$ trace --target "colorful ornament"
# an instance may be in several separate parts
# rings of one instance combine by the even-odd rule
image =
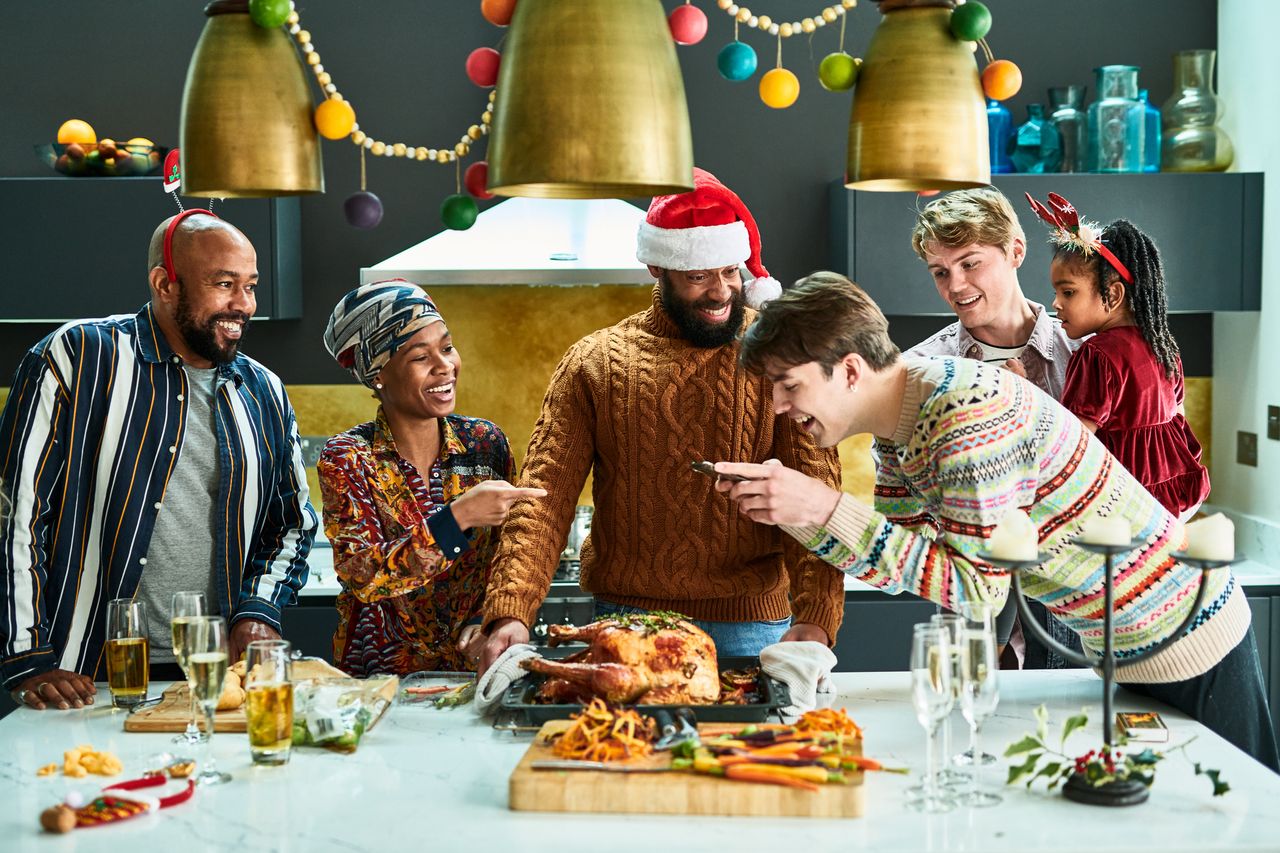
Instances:
[[[987,65],[984,69],[981,76],[983,89],[988,98],[999,101],[1005,100],[1015,95],[1019,91],[1022,84],[1022,74],[1018,66],[1009,60],[995,60]]]
[[[818,74],[821,85],[829,91],[845,91],[853,87],[862,61],[842,51],[827,55],[820,64]]]
[[[668,19],[669,26],[675,43],[683,45],[690,45],[698,43],[705,37],[708,26],[707,18],[704,12],[687,2],[672,11]]]
[[[495,26],[504,27],[509,25],[514,11],[516,0],[482,0],[481,5],[482,16],[489,22]]]
[[[487,191],[488,165],[486,161],[479,161],[472,164],[465,170],[463,182],[468,193],[478,199],[483,200],[493,198],[493,194]]]
[[[452,230],[467,230],[473,225],[478,215],[478,208],[475,201],[467,194],[457,193],[446,197],[441,207],[441,218],[445,226]]]
[[[352,194],[343,202],[343,210],[347,223],[353,227],[366,230],[374,228],[381,222],[384,212],[383,205],[378,196],[371,192],[361,190]]]
[[[724,46],[719,52],[717,58],[717,66],[722,76],[731,81],[741,81],[747,79],[755,73],[758,61],[756,52],[748,45],[739,41],[734,41]]]
[[[291,12],[289,0],[250,0],[249,5],[250,16],[254,23],[265,29],[274,29],[285,24]]]
[[[487,47],[481,47],[471,52],[466,61],[466,72],[469,79],[476,85],[485,88],[494,86],[497,81],[501,55],[497,50]]]
[[[956,8],[952,13],[950,21],[950,27],[953,34],[957,39],[974,42],[985,37],[991,28],[992,17],[988,8],[982,3],[975,0],[971,0],[963,5]]]
[[[783,109],[789,107],[797,100],[800,89],[800,85],[796,75],[787,69],[781,67],[777,67],[764,74],[759,84],[759,95],[762,101],[768,106],[775,109]]]
[[[316,108],[314,115],[314,123],[318,132],[327,139],[334,140],[342,139],[351,133],[356,122],[356,118],[354,110],[350,103],[339,98],[328,98]]]

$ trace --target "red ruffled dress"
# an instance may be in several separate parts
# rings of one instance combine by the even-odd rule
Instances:
[[[1183,415],[1178,410],[1185,398],[1181,361],[1174,379],[1168,378],[1136,326],[1125,326],[1103,331],[1086,340],[1069,360],[1061,404],[1079,417],[1097,424],[1096,437],[1164,507],[1176,516],[1202,503],[1210,491],[1209,475],[1201,463],[1202,449]]]

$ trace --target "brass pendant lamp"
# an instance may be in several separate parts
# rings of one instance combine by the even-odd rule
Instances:
[[[500,195],[545,198],[622,198],[683,192],[693,189],[691,131],[682,78],[674,44],[660,0],[518,0],[503,51],[489,152],[489,191]]]
[[[188,68],[181,110],[180,141],[184,195],[222,198],[281,196],[323,192],[324,184],[319,139],[312,120],[313,107],[304,70],[290,39],[282,28],[262,29],[250,19],[247,0],[214,0],[205,9],[207,20]]]
[[[849,127],[846,186],[852,189],[885,191],[953,190],[990,184],[990,161],[985,103],[979,75],[970,45],[955,38],[949,29],[954,0],[880,0],[883,17],[869,45],[857,81]]]

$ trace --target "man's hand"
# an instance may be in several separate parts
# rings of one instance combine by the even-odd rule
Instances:
[[[484,635],[479,624],[470,624],[464,626],[459,636],[456,646],[467,662],[474,666],[478,662],[487,639]]]
[[[88,704],[93,704],[96,688],[91,678],[81,674],[60,669],[56,669],[27,678],[19,683],[13,692],[14,700],[34,710],[81,708]]]
[[[529,642],[529,628],[518,619],[507,617],[496,620],[490,628],[482,650],[477,668],[477,675],[481,677],[510,646]]]
[[[233,664],[238,661],[245,651],[250,641],[280,639],[280,635],[268,624],[254,619],[243,619],[236,622],[231,629],[228,643],[229,649],[229,662]]]
[[[1010,358],[1004,362],[1001,366],[1005,369],[1023,378],[1027,377],[1026,369],[1022,362],[1017,358]]]
[[[830,639],[825,630],[816,624],[799,622],[795,624],[780,638],[780,642],[813,641],[830,647]]]
[[[502,480],[487,480],[478,484],[451,502],[450,507],[458,526],[464,531],[472,528],[497,526],[503,523],[513,504],[520,500],[546,497],[547,491],[540,488],[520,488]]]
[[[739,511],[756,522],[775,525],[800,526],[823,525],[830,519],[842,493],[816,479],[784,466],[775,458],[762,464],[717,462],[715,467],[718,474],[736,474],[750,479],[741,483],[721,479],[716,482],[716,490],[726,492],[738,503]]]

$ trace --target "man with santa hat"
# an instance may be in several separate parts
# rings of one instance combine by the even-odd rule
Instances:
[[[761,264],[759,231],[742,200],[710,174],[695,168],[693,191],[654,198],[638,234],[637,257],[657,280],[650,308],[579,340],[563,358],[553,376],[525,460],[520,486],[546,488],[549,497],[517,506],[507,518],[487,590],[484,618],[487,639],[478,668],[483,672],[511,645],[528,642],[530,625],[549,589],[586,477],[592,473],[595,510],[590,535],[581,550],[581,587],[596,597],[596,618],[646,611],[674,611],[690,617],[711,635],[721,656],[752,655],[780,640],[813,640],[831,646],[841,621],[844,601],[842,576],[775,528],[753,525],[714,492],[714,480],[692,470],[694,461],[782,462],[838,488],[840,472],[836,451],[819,449],[795,423],[774,413],[770,384],[737,368],[738,335],[755,317],[747,302],[758,304],[782,291]],[[741,265],[756,277],[744,284]]]

